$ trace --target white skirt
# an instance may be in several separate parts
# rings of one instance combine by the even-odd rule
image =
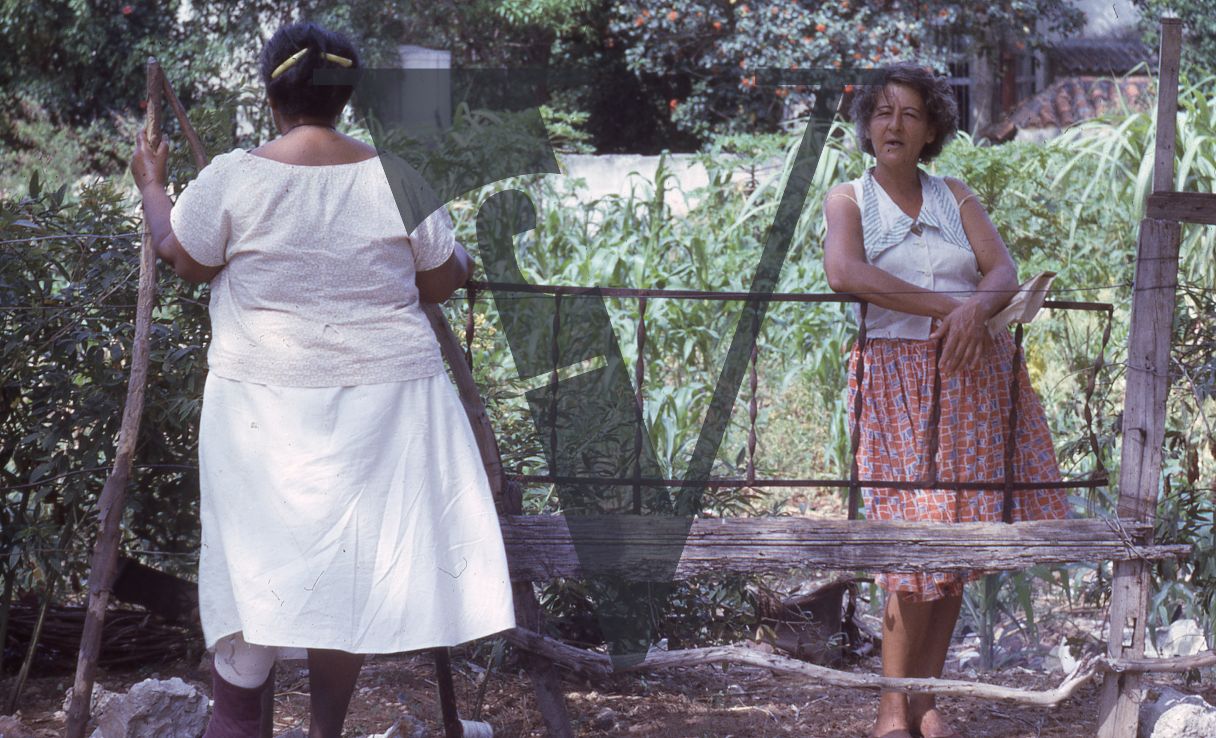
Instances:
[[[200,428],[201,544],[199,579],[200,613],[207,647],[238,631],[248,643],[286,648],[283,657],[299,657],[301,648],[335,649],[355,653],[388,653],[459,644],[515,626],[510,583],[498,519],[475,441],[458,397],[445,374],[415,380],[362,386],[310,388],[267,386],[207,376]]]

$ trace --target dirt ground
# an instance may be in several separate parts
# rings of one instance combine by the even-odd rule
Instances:
[[[801,678],[776,675],[763,668],[714,666],[614,677],[610,682],[593,685],[573,678],[563,681],[576,736],[631,736],[665,738],[763,738],[767,736],[799,736],[810,738],[866,737],[874,715],[875,699],[870,693],[853,690],[821,689]],[[355,738],[382,733],[405,715],[427,724],[427,736],[441,736],[432,660],[423,654],[371,657],[360,677],[344,735]],[[1088,685],[1064,705],[1049,709],[949,698],[943,701],[944,708],[967,738],[1073,738],[1095,734],[1097,685]],[[496,738],[545,736],[528,677],[509,662],[503,669],[489,673],[480,718],[492,724]],[[23,697],[19,719],[39,738],[63,735],[62,702],[71,674],[32,678]],[[276,733],[306,725],[308,681],[304,665],[280,664],[276,679]],[[98,682],[112,691],[123,691],[144,678],[178,676],[209,694],[209,676],[205,664],[178,663],[155,669],[99,673]],[[453,651],[453,668],[462,717],[471,718],[485,670],[459,649]],[[986,675],[985,681],[1033,689],[1053,688],[1062,680],[1061,674],[1016,667]],[[1150,678],[1216,702],[1216,686],[1209,682],[1188,687],[1180,675],[1163,675]],[[849,668],[860,672],[877,671],[878,659],[872,656]],[[975,673],[947,666],[947,677],[975,678]],[[0,683],[0,694],[8,695],[12,679]]]

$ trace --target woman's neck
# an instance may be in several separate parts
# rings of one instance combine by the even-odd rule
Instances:
[[[920,169],[915,165],[894,168],[879,162],[874,168],[873,176],[888,194],[917,198],[921,193]]]

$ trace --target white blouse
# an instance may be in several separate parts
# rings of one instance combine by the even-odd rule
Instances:
[[[958,202],[943,178],[920,171],[923,203],[917,218],[913,219],[902,211],[875,180],[870,169],[862,177],[851,182],[862,216],[863,243],[867,262],[913,285],[965,299],[971,296],[982,278],[975,255],[963,229]],[[866,326],[868,338],[888,338],[924,340],[930,336],[931,318],[883,308],[870,304],[867,309]]]
[[[441,207],[408,233],[380,156],[352,164],[303,166],[281,163],[239,149],[216,157],[180,195],[171,213],[171,225],[184,250],[201,265],[224,267],[210,283],[212,338],[208,354],[209,371],[224,378],[270,385],[306,387],[347,386],[401,381],[434,375],[444,371],[438,344],[419,303],[414,274],[441,266],[455,249],[451,220]]]

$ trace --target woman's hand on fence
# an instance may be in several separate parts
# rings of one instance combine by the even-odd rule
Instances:
[[[167,166],[168,150],[167,143],[163,140],[154,152],[151,148],[142,129],[137,134],[134,151],[130,164],[130,168],[137,187],[141,193],[147,186],[155,186],[163,190],[167,182]]]
[[[941,354],[942,370],[947,373],[952,373],[964,368],[976,368],[992,346],[991,336],[987,328],[983,307],[976,300],[966,300],[939,321],[936,327],[930,335],[930,339],[943,342]]]

